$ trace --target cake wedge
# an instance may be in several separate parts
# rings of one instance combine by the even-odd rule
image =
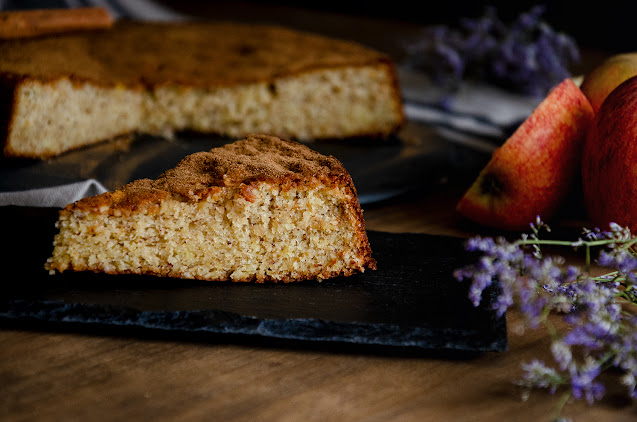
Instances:
[[[52,255],[44,266],[52,274],[68,271],[89,271],[112,274],[138,274],[213,281],[256,282],[288,282],[346,276],[376,268],[367,236],[362,212],[352,178],[339,160],[319,153],[300,143],[268,135],[256,134],[208,151],[191,154],[156,179],[142,179],[134,181],[117,190],[77,201],[60,210]]]

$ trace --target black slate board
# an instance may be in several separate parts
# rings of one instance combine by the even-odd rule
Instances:
[[[454,280],[451,272],[473,258],[465,253],[462,239],[421,234],[398,234],[370,231],[369,237],[379,269],[354,276],[314,282],[290,283],[210,283],[145,276],[113,276],[89,273],[69,273],[50,275],[42,268],[51,251],[57,208],[0,207],[0,221],[4,222],[3,239],[12,246],[3,255],[3,286],[0,301],[0,320],[6,326],[28,326],[43,330],[66,328],[84,330],[98,334],[136,328],[135,335],[143,336],[147,333],[196,333],[216,338],[235,335],[268,340],[290,340],[318,346],[345,344],[364,346],[387,346],[425,350],[478,352],[507,350],[506,318],[498,318],[489,306],[497,293],[496,287],[490,290],[486,302],[475,308],[467,298],[468,285]]]

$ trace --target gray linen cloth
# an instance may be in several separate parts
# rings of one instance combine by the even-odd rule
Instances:
[[[53,187],[40,188],[20,191],[0,192],[0,206],[8,206],[12,205],[17,206],[52,207],[63,207],[68,204],[88,196],[92,196],[108,191],[99,181],[92,179]]]

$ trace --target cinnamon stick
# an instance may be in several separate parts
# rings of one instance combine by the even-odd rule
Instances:
[[[91,30],[108,28],[113,24],[113,20],[106,9],[101,7],[85,7],[83,8],[22,10],[0,12],[0,39],[12,39],[33,37],[79,30]]]

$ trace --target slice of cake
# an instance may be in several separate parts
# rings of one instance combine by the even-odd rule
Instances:
[[[77,201],[60,211],[52,256],[44,266],[52,273],[67,271],[90,271],[114,274],[147,274],[160,276],[209,280],[256,281],[278,281],[287,282],[310,279],[324,279],[341,275],[348,276],[375,266],[354,184],[348,172],[336,158],[322,155],[299,143],[265,135],[253,135],[245,139],[205,152],[191,154],[155,180],[143,179],[132,182],[121,189]]]
[[[73,149],[132,133],[167,135],[180,131],[191,131],[240,138],[252,133],[266,133],[297,141],[359,137],[388,137],[405,123],[395,67],[388,56],[359,44],[275,26],[231,23],[189,22],[137,22],[119,21],[108,29],[15,40],[0,40],[0,138],[5,156],[35,158],[51,157]]]

